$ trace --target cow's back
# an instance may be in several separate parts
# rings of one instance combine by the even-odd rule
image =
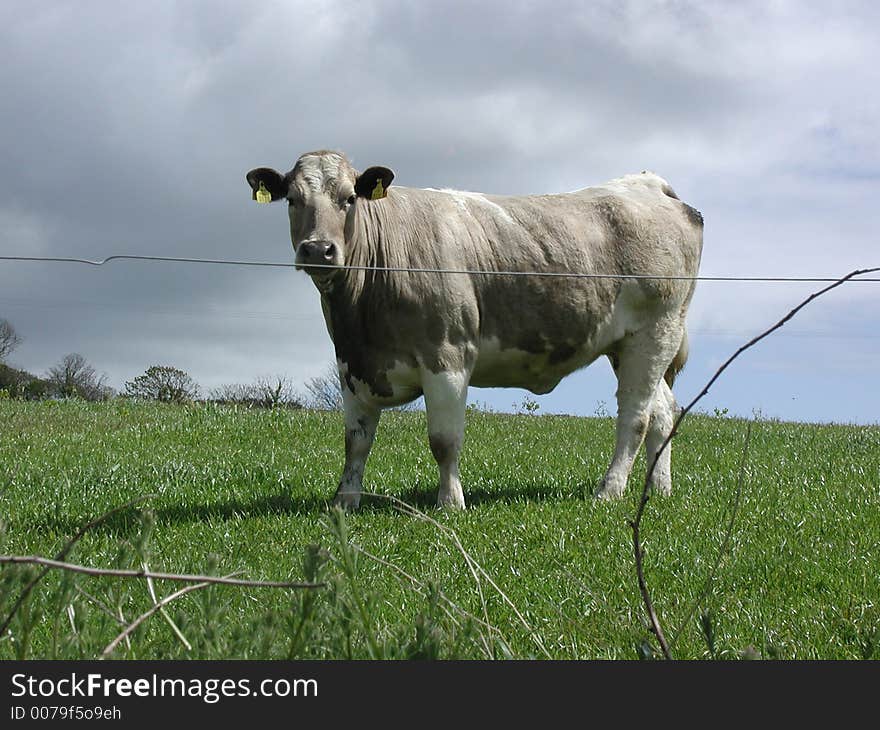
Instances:
[[[681,202],[663,179],[647,172],[567,194],[517,197],[487,196],[487,200],[502,209],[507,216],[482,226],[490,231],[481,247],[472,253],[473,263],[480,269],[548,274],[567,273],[587,275],[580,278],[536,275],[475,277],[474,291],[480,310],[479,355],[472,380],[473,385],[526,387],[541,393],[552,389],[562,376],[595,360],[620,333],[614,318],[621,300],[649,310],[685,309],[693,292],[694,282],[663,278],[697,276],[702,242],[702,222],[698,213]],[[605,277],[611,274],[658,276],[638,281]]]
[[[647,308],[685,309],[693,290],[693,282],[663,279],[668,276],[696,276],[703,237],[700,215],[680,201],[662,178],[646,172],[566,194],[527,196],[499,196],[448,190],[392,188],[386,199],[366,204],[354,264],[408,268],[500,272],[496,274],[415,274],[354,272],[356,296],[349,307],[337,307],[338,316],[357,318],[343,328],[363,333],[357,343],[335,342],[346,361],[370,365],[354,369],[373,374],[400,366],[433,370],[473,369],[471,383],[476,386],[519,386],[546,393],[566,374],[596,359],[615,335],[615,307],[622,299]],[[660,276],[636,282],[604,276],[611,274]],[[584,274],[581,278],[529,274]]]

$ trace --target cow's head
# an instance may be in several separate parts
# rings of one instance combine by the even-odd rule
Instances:
[[[247,173],[247,180],[253,191],[253,198],[259,202],[272,202],[283,199],[288,200],[291,238],[295,252],[295,264],[313,277],[316,283],[326,284],[340,269],[320,268],[321,265],[344,265],[347,259],[346,241],[360,199],[376,200],[383,198],[395,174],[386,167],[371,167],[358,174],[343,154],[329,151],[317,151],[302,155],[290,172],[282,174],[271,168],[257,168]]]

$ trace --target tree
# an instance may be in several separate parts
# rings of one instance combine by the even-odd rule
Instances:
[[[256,407],[271,408],[284,406],[292,408],[301,408],[291,381],[283,375],[258,377],[254,383],[248,385],[242,384],[225,384],[213,389],[210,394],[210,399],[218,402],[247,405]]]
[[[252,386],[239,383],[230,383],[221,385],[212,389],[209,394],[209,400],[225,404],[251,404],[254,395]]]
[[[187,373],[174,367],[154,365],[148,368],[145,373],[125,383],[125,395],[133,397],[172,403],[183,403],[199,397],[199,386]]]
[[[54,395],[61,397],[79,397],[89,401],[105,400],[113,394],[113,389],[106,385],[107,374],[98,374],[92,365],[81,355],[77,353],[72,353],[65,356],[60,363],[49,369],[47,376],[50,392]]]
[[[337,368],[331,364],[326,367],[323,373],[311,379],[305,383],[307,402],[311,407],[323,410],[337,410],[342,408],[342,390]]]
[[[22,339],[17,333],[12,324],[7,319],[0,319],[0,362],[4,361],[7,355],[10,353],[21,343]]]
[[[272,408],[285,405],[301,407],[296,397],[294,387],[289,379],[280,375],[264,376],[257,378],[253,386],[255,398],[262,407]]]

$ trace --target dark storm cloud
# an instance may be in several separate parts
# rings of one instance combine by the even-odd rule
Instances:
[[[263,164],[287,170],[304,150],[343,148],[359,168],[382,163],[395,169],[399,185],[464,188],[502,193],[561,191],[647,168],[657,170],[707,216],[706,272],[823,272],[866,263],[877,222],[878,105],[864,90],[878,85],[876,9],[854,4],[833,14],[800,4],[718,3],[366,3],[356,6],[289,2],[129,4],[54,2],[0,14],[3,139],[0,143],[0,248],[5,253],[102,257],[116,253],[291,260],[283,206],[254,206],[243,177],[246,170]],[[13,360],[40,372],[71,350],[82,351],[118,385],[156,361],[182,366],[207,385],[283,370],[300,379],[320,370],[332,355],[314,289],[304,275],[288,271],[117,262],[97,270],[69,265],[0,264],[0,316],[8,316],[26,339]],[[744,327],[759,323],[770,305],[786,303],[785,293],[756,291],[745,307],[740,293],[705,288],[695,301],[694,326],[714,326],[732,301]],[[872,295],[864,288],[850,297],[863,309]]]

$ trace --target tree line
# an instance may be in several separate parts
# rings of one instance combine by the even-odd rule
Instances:
[[[8,320],[0,318],[0,397],[33,400],[53,398],[78,398],[90,401],[103,401],[117,396],[170,403],[185,403],[199,400],[255,407],[316,408],[326,410],[340,409],[342,405],[341,389],[335,366],[329,365],[317,376],[305,382],[301,391],[284,375],[260,377],[248,384],[232,383],[212,388],[204,398],[199,384],[183,370],[169,365],[152,365],[141,374],[126,382],[121,393],[109,386],[107,374],[100,373],[79,353],[69,353],[41,376],[11,366],[6,359],[24,340]]]

